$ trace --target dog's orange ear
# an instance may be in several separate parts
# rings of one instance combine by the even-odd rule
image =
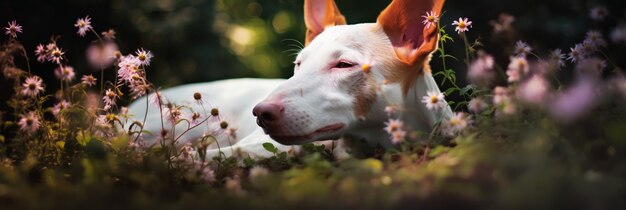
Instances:
[[[439,17],[445,0],[393,0],[390,5],[378,16],[377,23],[382,26],[385,32],[390,39],[395,50],[397,57],[408,66],[419,65],[426,60],[430,53],[434,51],[437,47],[438,35],[438,31],[437,26],[431,26],[427,28],[422,22],[427,12],[433,12]]]
[[[334,1],[335,0],[304,0],[304,10],[305,24],[307,28],[306,36],[305,45],[307,45],[328,26],[342,25],[346,24],[345,17],[341,14]]]

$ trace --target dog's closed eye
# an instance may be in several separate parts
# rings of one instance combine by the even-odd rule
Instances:
[[[342,61],[341,61],[337,63],[334,68],[349,68],[354,66],[356,65],[348,62]]]

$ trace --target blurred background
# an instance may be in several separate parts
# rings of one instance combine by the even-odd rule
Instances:
[[[25,46],[31,59],[35,59],[34,53],[35,45],[48,42],[53,35],[59,35],[58,45],[64,50],[77,72],[77,76],[92,73],[97,76],[99,72],[88,65],[85,56],[86,47],[96,38],[91,33],[84,37],[79,37],[74,26],[76,19],[89,15],[92,19],[92,25],[97,31],[116,30],[117,42],[123,55],[142,47],[153,52],[155,57],[148,71],[148,79],[161,88],[185,83],[200,82],[239,77],[277,77],[288,78],[292,73],[293,49],[304,39],[303,0],[145,0],[141,1],[107,0],[68,0],[60,1],[38,0],[2,0],[0,4],[0,22],[4,28],[7,21],[15,20],[24,27],[24,32],[17,37]],[[468,17],[474,24],[468,35],[471,41],[477,39],[484,45],[483,49],[494,55],[501,66],[508,64],[508,57],[513,49],[514,42],[521,39],[530,44],[534,51],[541,56],[547,55],[549,50],[560,48],[569,53],[569,48],[583,40],[587,31],[591,29],[600,30],[606,37],[619,22],[619,17],[626,15],[626,1],[566,0],[545,1],[541,0],[505,1],[500,0],[454,1],[449,0],[444,7],[445,13],[442,22],[457,43],[448,45],[447,52],[462,59],[464,55],[462,40],[453,30],[451,22],[459,17]],[[336,0],[348,23],[373,22],[389,1]],[[48,93],[57,88],[53,72],[55,65],[31,62],[34,73],[43,76]],[[495,33],[490,21],[497,20],[502,12],[514,16],[513,29],[504,35]],[[606,5],[610,14],[604,21],[596,22],[589,18],[589,9],[597,5]],[[465,78],[465,65],[463,61],[450,60],[448,64],[457,72],[459,78]],[[9,84],[1,84],[1,99],[6,99],[11,93]],[[625,52],[622,45],[610,45],[612,52]],[[626,66],[624,59],[613,57],[620,66]],[[434,60],[434,70],[440,69],[441,60]],[[111,69],[106,69],[108,78],[115,77]],[[465,79],[459,79],[459,83],[464,83]],[[624,55],[620,53],[612,56]]]

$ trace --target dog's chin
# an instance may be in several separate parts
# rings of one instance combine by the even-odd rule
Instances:
[[[342,122],[335,124],[323,127],[311,133],[303,135],[285,135],[269,133],[268,134],[270,137],[279,143],[285,145],[298,145],[320,140],[335,140],[339,139],[341,131],[345,126]]]

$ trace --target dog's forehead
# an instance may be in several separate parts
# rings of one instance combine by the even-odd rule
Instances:
[[[308,54],[319,54],[325,52],[329,53],[332,56],[338,52],[348,49],[360,49],[364,48],[366,44],[371,43],[371,39],[376,39],[377,34],[373,24],[358,24],[354,25],[344,25],[328,27],[321,33],[306,47],[301,51],[299,57],[302,58],[308,57]]]

